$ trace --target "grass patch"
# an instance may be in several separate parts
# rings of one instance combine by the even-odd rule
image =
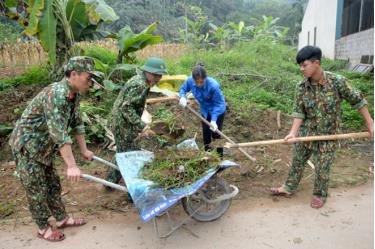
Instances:
[[[3,203],[0,203],[0,218],[4,218],[11,215],[12,214],[16,211],[16,206],[14,204],[7,202]]]
[[[228,51],[222,51],[217,49],[207,50],[197,50],[178,59],[172,59],[167,62],[170,74],[179,74],[183,73],[189,75],[194,67],[199,62],[203,62],[209,76],[216,78],[220,82],[224,94],[234,111],[240,112],[248,107],[248,103],[255,104],[256,108],[261,109],[271,108],[275,110],[280,110],[285,113],[291,113],[294,97],[296,84],[303,79],[295,60],[297,49],[286,45],[263,42],[252,41],[240,44]],[[373,75],[364,75],[345,70],[348,61],[338,60],[322,59],[322,68],[327,71],[331,71],[347,77],[351,85],[359,89],[368,101],[370,114],[373,116]],[[345,102],[342,104],[344,128],[347,130],[359,130],[366,129],[360,113]]]
[[[98,59],[104,63],[110,65],[115,65],[116,63],[117,58],[117,54],[113,51],[109,49],[98,46],[91,46],[89,47],[84,49],[83,54],[83,55],[91,57]]]
[[[28,69],[20,75],[13,77],[2,79],[0,79],[0,91],[4,90],[8,88],[15,87],[22,85],[46,84],[50,83],[50,79],[49,79],[47,67],[44,65],[40,66],[34,66]]]

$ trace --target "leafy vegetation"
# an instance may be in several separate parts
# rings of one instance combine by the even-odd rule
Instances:
[[[120,30],[118,34],[114,37],[118,40],[119,53],[117,63],[122,63],[124,58],[127,63],[135,63],[135,56],[131,56],[131,54],[146,47],[147,46],[159,43],[163,41],[163,37],[159,36],[152,35],[152,33],[158,25],[158,22],[154,22],[138,34],[134,33],[129,26],[126,26]]]
[[[289,28],[286,41],[290,44],[294,45],[298,40],[298,33],[300,32],[304,6],[308,0],[234,0],[230,1],[222,0],[157,0],[151,1],[139,0],[135,0],[128,2],[113,0],[107,0],[107,3],[116,11],[120,18],[116,21],[108,25],[109,30],[116,32],[128,24],[136,33],[143,30],[150,21],[160,21],[160,29],[158,29],[157,34],[162,35],[168,41],[173,41],[180,40],[182,32],[188,36],[187,31],[192,25],[188,24],[193,22],[194,30],[195,34],[201,34],[203,40],[209,28],[209,23],[214,23],[218,28],[231,22],[238,24],[243,21],[245,26],[257,26],[262,20],[262,16],[273,16],[275,19],[280,18],[279,24]]]
[[[217,167],[220,161],[220,157],[216,153],[209,154],[203,151],[174,151],[170,149],[165,152],[161,155],[156,155],[157,159],[145,165],[141,172],[142,178],[150,180],[155,182],[157,186],[167,189],[181,187],[192,183],[202,177],[207,170]]]
[[[242,113],[251,108],[251,104],[255,104],[259,109],[269,108],[280,110],[285,113],[290,113],[292,108],[294,95],[295,86],[303,78],[295,61],[296,49],[292,47],[270,41],[259,41],[253,40],[249,42],[243,42],[236,45],[231,49],[225,52],[218,49],[204,50],[200,50],[193,54],[188,54],[180,58],[168,61],[168,69],[171,74],[179,74],[184,73],[189,75],[197,62],[203,62],[209,75],[219,80],[221,84],[224,94],[231,107],[238,113]],[[369,102],[369,111],[373,115],[373,75],[363,75],[345,70],[346,61],[335,61],[327,59],[323,59],[322,63],[323,69],[341,74],[346,77],[353,86],[360,89]],[[343,111],[344,128],[357,130],[365,128],[361,115],[347,103],[342,104]]]
[[[171,22],[174,26],[171,30],[179,29],[179,37],[172,37],[193,46],[192,53],[168,61],[168,71],[172,74],[189,74],[197,62],[203,62],[210,76],[214,77],[220,81],[225,95],[232,108],[239,113],[243,113],[254,104],[260,109],[270,108],[290,113],[292,106],[295,87],[302,77],[295,62],[296,48],[284,44],[287,40],[292,44],[296,40],[289,31],[297,32],[298,27],[291,25],[300,23],[301,8],[306,1],[295,1],[291,4],[284,1],[245,1],[237,0],[230,3],[226,1],[191,1],[183,2],[133,1],[129,6],[136,4],[137,8],[132,9],[134,13],[143,14],[155,9],[159,4],[166,10],[166,4],[174,17],[180,17],[178,24]],[[53,26],[48,31],[58,40],[47,41],[56,44],[56,51],[67,51],[71,48],[75,51],[95,58],[97,69],[105,74],[104,89],[96,90],[81,107],[88,127],[92,127],[92,135],[99,141],[109,137],[108,126],[110,119],[110,110],[116,96],[116,91],[133,75],[135,66],[143,63],[134,57],[134,52],[153,44],[161,42],[163,38],[152,33],[161,34],[169,38],[165,19],[156,21],[150,25],[141,24],[134,26],[121,22],[124,15],[112,27],[117,27],[118,33],[112,33],[111,37],[117,40],[119,53],[95,46],[82,49],[72,44],[77,41],[95,38],[95,34],[105,34],[99,30],[102,23],[116,20],[117,16],[104,1],[45,0],[30,2],[32,8],[24,9],[25,15],[18,18],[28,19],[29,24],[23,33],[37,36],[43,44],[43,34],[42,29],[45,22],[44,18],[49,18]],[[369,109],[373,114],[373,97],[372,78],[345,71],[346,61],[322,60],[323,69],[340,73],[347,77],[354,86],[359,88],[369,100]],[[0,88],[40,82],[48,82],[46,70],[43,66],[43,70],[31,69],[17,77],[0,81]],[[348,105],[343,103],[345,128],[359,129],[363,126],[360,115]],[[174,116],[162,111],[159,118],[172,130],[175,124]],[[215,6],[217,13],[236,12],[230,19],[221,18],[209,10]],[[123,3],[109,0],[108,3],[123,14]],[[298,18],[287,21],[288,17],[280,16],[279,12],[294,14]],[[250,19],[245,15],[246,11],[240,11],[246,5],[255,18]],[[48,49],[50,57],[54,57],[54,50]],[[57,15],[53,19],[50,15],[57,11]],[[274,16],[264,16],[269,12]],[[132,14],[125,18],[135,18]],[[16,4],[13,0],[7,3]],[[61,43],[64,47],[59,50]],[[98,11],[104,7],[105,11]]]
[[[219,48],[208,50],[201,50],[197,53],[187,54],[180,58],[167,60],[169,74],[189,74],[198,61],[204,64],[210,76],[214,77],[220,81],[224,94],[232,108],[239,113],[246,112],[254,103],[258,109],[270,108],[290,114],[292,108],[295,86],[302,78],[298,67],[295,63],[295,48],[276,43],[252,40],[248,42],[240,42],[231,49],[223,53]],[[96,122],[95,114],[106,120],[110,120],[110,110],[118,92],[105,91],[101,90],[89,99],[82,111],[92,120],[92,124],[87,123],[89,128],[96,126],[91,132],[93,141],[103,141],[106,131],[100,123]],[[346,62],[324,59],[321,64],[325,70],[336,72],[345,76],[353,86],[361,90],[368,101],[370,113],[373,114],[373,90],[372,75],[364,75],[344,70]],[[46,67],[35,67],[18,76],[0,80],[1,89],[24,84],[48,83],[48,73]],[[347,103],[342,104],[343,111],[344,128],[352,130],[364,129],[361,115]],[[116,54],[107,49],[93,47],[85,50],[85,54],[98,58],[108,63],[113,69],[116,58]],[[156,118],[165,122],[173,129],[174,119],[167,110],[161,110],[156,114]],[[123,85],[126,79],[115,84]],[[135,73],[130,71],[128,77]],[[139,65],[144,62],[140,60]]]
[[[22,29],[20,25],[17,23],[12,23],[3,17],[0,16],[0,43],[6,43],[4,42],[12,43],[16,41],[20,36],[20,33]]]
[[[22,33],[29,37],[36,37],[40,42],[43,48],[48,54],[48,61],[53,66],[49,76],[54,80],[60,79],[63,74],[62,67],[71,56],[80,54],[75,48],[75,42],[91,39],[102,38],[110,34],[100,29],[101,24],[105,22],[112,22],[118,18],[112,8],[106,4],[104,0],[58,0],[18,1],[10,0],[5,2],[3,12],[12,19],[19,20],[25,27]]]
[[[11,87],[16,87],[22,85],[44,84],[46,84],[50,83],[50,79],[49,79],[47,67],[44,65],[42,66],[34,66],[30,68],[23,73],[14,77],[2,79],[0,79],[0,91]]]

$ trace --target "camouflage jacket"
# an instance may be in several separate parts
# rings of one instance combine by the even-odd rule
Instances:
[[[346,79],[342,76],[329,72],[324,72],[324,77],[319,83],[313,84],[307,79],[304,80],[297,84],[295,97],[292,114],[293,117],[303,119],[303,123],[300,128],[299,136],[308,136],[332,134],[336,134],[341,132],[342,124],[342,114],[341,103],[345,98],[354,108],[359,109],[368,103],[357,89],[351,87]],[[336,148],[336,142],[324,142],[322,143],[315,143],[320,145],[320,150],[322,151]],[[306,143],[310,145],[314,143]]]
[[[142,114],[145,107],[146,99],[150,89],[146,82],[146,79],[142,71],[138,71],[136,75],[130,79],[128,81],[122,88],[115,102],[112,110],[112,114],[113,120],[112,129],[125,129],[132,130],[137,133],[138,133],[145,127],[145,123],[141,119]]]
[[[33,159],[46,165],[50,165],[57,151],[65,144],[72,144],[72,140],[68,133],[79,134],[84,134],[84,128],[79,109],[80,93],[72,94],[70,85],[65,79],[60,82],[51,84],[42,90],[37,96],[32,99],[16,124],[9,141],[13,153],[27,154]]]

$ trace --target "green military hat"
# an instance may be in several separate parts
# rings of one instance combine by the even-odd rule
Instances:
[[[144,65],[139,68],[142,70],[151,73],[159,75],[164,75],[168,73],[166,69],[166,67],[165,63],[161,58],[157,57],[149,57]]]
[[[95,62],[93,58],[86,56],[76,56],[71,58],[70,58],[65,68],[65,72],[66,71],[87,72],[94,76],[92,79],[93,82],[98,85],[94,86],[94,88],[101,88],[101,86],[98,82],[98,79],[100,82],[103,77],[103,73],[95,70]]]

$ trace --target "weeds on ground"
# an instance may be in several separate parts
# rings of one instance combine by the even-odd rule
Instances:
[[[303,78],[295,61],[297,49],[286,45],[263,42],[250,41],[236,45],[230,50],[223,52],[218,49],[204,50],[198,50],[193,53],[185,55],[178,59],[172,59],[168,61],[168,69],[173,74],[179,74],[184,73],[190,75],[193,68],[199,61],[204,64],[209,76],[213,77],[219,81],[225,97],[235,112],[240,112],[248,107],[248,103],[254,103],[258,109],[265,109],[270,108],[276,110],[280,110],[285,113],[291,113],[294,97],[296,84]],[[351,85],[359,89],[367,99],[369,111],[373,116],[373,75],[364,75],[345,70],[346,65],[346,61],[323,59],[322,64],[323,69],[337,73],[347,77]],[[364,123],[360,114],[347,103],[342,104],[344,127],[347,130],[358,130],[365,129]]]
[[[0,91],[2,91],[8,88],[15,87],[22,85],[28,85],[41,84],[46,85],[50,83],[51,83],[48,74],[47,66],[43,65],[41,66],[34,66],[30,68],[21,74],[17,76],[3,79],[0,79]]]

